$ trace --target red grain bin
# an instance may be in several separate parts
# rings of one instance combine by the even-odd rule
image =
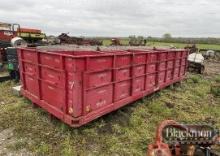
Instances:
[[[163,88],[169,85],[182,80],[185,76],[187,67],[187,61],[188,51],[184,50],[152,50],[102,51],[48,51],[44,51],[33,49],[24,48],[18,50],[22,88],[22,94],[33,102],[64,122],[73,127],[78,127],[87,123],[103,115],[118,109],[123,106]]]

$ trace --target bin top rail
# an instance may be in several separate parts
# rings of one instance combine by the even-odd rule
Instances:
[[[84,49],[86,50],[81,49],[67,50],[56,49],[52,50],[48,49],[47,50],[43,49],[33,48],[18,48],[21,50],[26,50],[30,52],[30,51],[32,52],[47,53],[51,55],[57,55],[70,57],[74,58],[91,57],[98,57],[120,55],[133,55],[143,53],[152,53],[163,52],[167,53],[168,52],[176,52],[187,51],[184,49],[143,49],[135,49],[117,50],[112,49],[96,50],[92,50]]]

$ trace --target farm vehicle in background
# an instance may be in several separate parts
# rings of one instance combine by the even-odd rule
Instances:
[[[146,38],[145,40],[143,36],[137,36],[139,37],[133,36],[129,36],[129,45],[132,46],[145,46],[147,42]]]
[[[11,43],[15,37],[18,37],[26,41],[29,46],[33,46],[35,44],[39,44],[43,41],[41,40],[46,38],[46,35],[39,30],[40,29],[24,28],[20,27],[20,25],[18,24],[12,24],[4,23],[0,23],[0,44],[1,48],[5,48],[12,45],[11,44]]]
[[[102,45],[102,41],[100,41],[96,39],[88,39],[81,37],[73,37],[68,35],[68,33],[60,33],[62,34],[58,36],[58,40],[59,39],[61,44],[69,44],[84,45],[89,45],[93,46],[97,45],[98,46]]]
[[[121,46],[122,45],[119,38],[112,38],[111,40],[111,44],[109,45],[114,46]]]
[[[196,45],[194,43],[193,45],[189,46],[191,45],[188,45],[184,48],[189,50],[188,63],[188,71],[191,72],[195,72],[201,74],[203,74],[205,70],[204,59],[203,55],[200,53],[199,52],[199,51]]]
[[[19,79],[17,78],[19,78],[17,54],[16,51],[16,47],[24,46],[24,47],[28,46],[32,47],[33,46],[41,45],[43,44],[42,40],[46,38],[46,35],[43,33],[38,29],[27,28],[23,28],[18,24],[14,24],[4,23],[0,22],[0,71],[4,71],[4,64],[7,64],[7,68],[9,72],[11,78]]]
[[[193,72],[200,73],[198,74],[203,74],[205,70],[205,66],[204,63],[205,59],[207,59],[214,58],[215,56],[215,51],[206,49],[198,49],[196,45],[195,44],[191,45],[188,45],[184,48],[189,50],[188,63],[189,61],[188,70],[188,71]]]

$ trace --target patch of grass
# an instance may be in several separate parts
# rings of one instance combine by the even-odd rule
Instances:
[[[157,42],[148,42],[147,45],[151,47],[159,47],[157,46],[170,47],[172,45],[178,48],[183,48],[188,44],[180,43],[173,43]],[[220,50],[220,45],[214,44],[196,44],[199,49],[209,49],[216,50]]]
[[[195,83],[199,83],[201,80],[202,79],[200,75],[191,75],[188,80],[190,82]]]
[[[125,39],[119,39],[121,44],[124,45],[129,45],[129,39],[127,38],[123,38]],[[103,45],[106,46],[110,46],[112,42],[111,43],[111,39],[107,39],[103,40]]]
[[[25,146],[26,148],[27,141],[23,139],[21,139],[17,141],[13,144],[8,145],[7,148],[11,149],[13,151],[17,151],[23,149]]]
[[[106,39],[104,40],[103,41],[103,45],[105,46],[109,46],[111,44],[111,40],[109,39],[110,40]]]
[[[220,97],[220,83],[218,84],[214,84],[211,86],[211,90],[210,90],[213,95],[219,97]]]
[[[75,152],[76,150],[72,144],[73,143],[71,139],[71,135],[70,132],[62,143],[62,149],[60,155],[67,156],[72,156],[77,155]]]
[[[26,143],[21,142],[15,145],[15,149],[26,148],[26,149],[39,155],[102,155],[145,155],[146,153],[147,144],[152,142],[155,136],[155,131],[159,122],[165,119],[174,119],[178,121],[189,122],[196,122],[209,121],[219,128],[220,128],[220,102],[218,98],[209,93],[212,82],[216,82],[216,78],[204,79],[202,76],[189,74],[188,80],[183,81],[181,84],[174,87],[169,87],[159,92],[147,97],[142,101],[138,101],[136,102],[104,116],[88,124],[79,128],[71,128],[64,124],[58,120],[50,120],[47,113],[40,108],[35,109],[31,106],[29,101],[24,98],[18,97],[11,95],[10,87],[14,85],[14,82],[5,82],[0,84],[0,91],[1,89],[0,99],[4,100],[6,104],[0,105],[0,130],[11,127],[13,127],[16,137],[21,138],[29,138],[30,142]]]
[[[220,75],[219,75],[215,77],[215,81],[216,83],[220,83]]]
[[[48,155],[50,151],[50,145],[46,143],[43,142],[41,143],[36,147],[36,151],[35,151],[37,155]]]
[[[220,75],[218,75],[214,78],[214,82],[212,84],[210,89],[210,93],[217,97],[220,97]]]

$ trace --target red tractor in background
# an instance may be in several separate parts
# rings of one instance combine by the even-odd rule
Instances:
[[[35,44],[39,43],[43,40],[42,39],[46,38],[46,36],[45,34],[41,32],[42,31],[38,29],[26,28],[21,28],[19,24],[15,24],[1,23],[0,21],[0,47],[7,47],[9,44],[11,47],[11,42],[13,38],[18,37],[22,38],[24,40],[29,44],[27,45]]]
[[[17,36],[17,32],[16,30],[15,32],[16,26],[18,30],[20,27],[20,25],[18,24],[14,24],[0,23],[0,48],[3,49],[1,48],[6,48],[12,45],[10,44],[12,39]]]
[[[0,21],[0,41],[6,41],[6,42],[11,40],[11,39],[17,35],[17,31],[15,30],[17,26],[17,29],[20,29],[20,25],[19,24],[15,24],[1,23]]]
[[[11,78],[16,78],[16,80],[19,76],[18,71],[18,62],[17,58],[16,47],[21,45],[26,46],[36,46],[41,44],[42,38],[43,40],[46,36],[45,34],[40,31],[42,30],[26,28],[21,28],[19,24],[14,24],[4,23],[0,22],[0,80],[1,82],[2,71],[6,71],[4,65],[7,64],[7,68],[9,72]]]
[[[16,30],[20,28],[20,25],[18,24],[12,24],[4,23],[0,23],[0,70],[1,72],[5,70],[3,67],[4,67],[4,63],[5,65],[8,61],[6,55],[6,49],[9,47],[11,47],[11,43],[12,39],[16,37],[17,36],[17,32]],[[5,75],[3,75],[5,74],[1,75],[2,79],[4,79]]]

